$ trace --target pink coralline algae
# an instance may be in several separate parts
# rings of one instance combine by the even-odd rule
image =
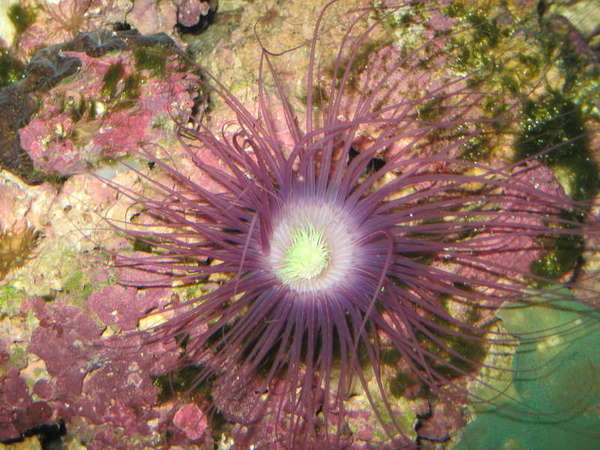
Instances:
[[[200,439],[204,434],[207,427],[207,421],[205,416],[201,410],[194,404],[186,404],[177,411],[173,419],[173,422],[175,426],[185,433],[187,438],[193,441]]]
[[[192,109],[199,77],[185,71],[184,63],[176,56],[172,42],[165,37],[145,38],[138,35],[133,35],[126,38],[115,40],[115,46],[124,48],[117,54],[97,56],[90,52],[62,50],[65,54],[80,61],[81,65],[78,75],[69,79],[43,97],[41,108],[29,124],[19,130],[22,147],[27,151],[37,167],[49,172],[67,175],[80,171],[104,157],[115,157],[135,151],[148,142],[157,143],[166,138],[171,130],[173,120],[178,120]]]
[[[201,17],[207,15],[209,11],[209,3],[198,0],[180,0],[177,2],[177,15],[178,23],[183,26],[188,27],[194,26],[196,24],[200,21]]]
[[[114,325],[123,331],[129,331],[134,330],[137,326],[137,322],[144,311],[149,311],[155,308],[159,305],[160,301],[171,290],[165,289],[142,291],[132,288],[128,288],[120,286],[108,286],[90,295],[87,303],[89,307],[99,318],[105,325]]]
[[[133,7],[127,15],[127,21],[130,23],[143,34],[163,32],[168,33],[174,30],[176,22],[176,7],[175,2],[159,2],[152,0],[135,0]]]
[[[177,353],[174,342],[172,348],[167,348],[164,342],[142,347],[140,340],[115,341],[113,345],[96,345],[104,329],[83,309],[58,302],[50,307],[38,299],[31,299],[26,307],[33,310],[40,323],[32,335],[29,351],[44,361],[50,378],[37,380],[32,391],[42,401],[35,401],[18,369],[12,367],[0,380],[0,440],[16,439],[24,432],[39,425],[53,423],[60,419],[66,421],[68,427],[79,427],[82,433],[85,429],[93,436],[88,442],[89,448],[123,447],[130,448],[145,439],[152,439],[154,433],[158,432],[163,415],[157,407],[158,390],[149,374],[163,374],[174,369]],[[93,303],[102,304],[102,297],[92,297]],[[76,423],[69,423],[77,417]],[[110,292],[116,296],[120,292]],[[131,310],[130,315],[137,315]]]
[[[44,181],[44,174],[70,175],[95,165],[101,158],[121,156],[148,143],[172,145],[174,123],[184,119],[189,115],[197,95],[199,77],[188,70],[188,63],[170,38],[163,34],[143,36],[135,31],[119,31],[101,30],[77,35],[72,40],[41,49],[34,54],[26,68],[26,74],[23,79],[0,90],[0,143],[0,165],[21,177],[26,183],[35,184]]]
[[[189,33],[196,34],[205,30],[214,20],[218,4],[217,0],[177,0],[177,29],[182,33]]]
[[[11,368],[4,376],[0,377],[0,441],[7,441],[13,439],[19,438],[22,433],[36,426],[52,423],[52,409],[46,402],[33,400],[30,394],[24,379],[20,377],[19,369]]]

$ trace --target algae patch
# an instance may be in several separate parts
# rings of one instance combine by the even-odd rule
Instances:
[[[537,449],[564,448],[594,448],[600,437],[600,355],[597,350],[600,343],[600,314],[578,301],[565,299],[570,295],[564,288],[531,299],[525,303],[503,308],[497,313],[509,333],[516,336],[520,341],[511,367],[512,382],[509,390],[492,378],[484,381],[488,384],[474,394],[492,403],[481,402],[477,410],[477,419],[468,425],[456,449],[507,448]],[[533,323],[536,330],[531,329]]]

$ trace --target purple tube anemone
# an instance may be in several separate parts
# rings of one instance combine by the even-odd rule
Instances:
[[[266,418],[274,425],[271,444],[294,447],[325,442],[338,447],[349,437],[347,400],[356,392],[363,392],[394,446],[410,445],[405,429],[396,414],[385,371],[390,363],[430,393],[465,399],[465,384],[456,380],[475,377],[487,344],[494,339],[512,340],[488,326],[500,304],[523,301],[545,289],[562,287],[572,280],[573,263],[554,278],[536,269],[551,245],[568,240],[579,246],[588,230],[579,218],[586,205],[567,196],[550,171],[537,156],[555,153],[557,144],[514,162],[498,156],[479,163],[464,157],[464,150],[499,126],[513,123],[509,115],[488,119],[477,108],[492,95],[472,87],[476,73],[434,80],[416,57],[428,49],[425,45],[404,55],[391,47],[379,48],[357,76],[357,60],[382,21],[367,24],[369,11],[358,11],[340,46],[328,85],[316,57],[321,21],[316,24],[306,79],[306,110],[301,116],[291,104],[270,53],[263,49],[257,110],[254,114],[208,73],[206,77],[236,120],[216,131],[204,121],[180,127],[181,140],[203,183],[192,180],[149,149],[142,153],[173,181],[162,183],[140,173],[158,196],[139,195],[118,186],[119,190],[135,199],[151,219],[140,229],[127,229],[127,234],[152,246],[150,254],[120,255],[118,263],[160,274],[161,279],[141,286],[204,284],[210,279],[219,283],[190,301],[171,307],[171,318],[148,331],[151,340],[177,338],[182,343],[182,363],[201,367],[199,382],[218,376],[220,402],[238,406],[241,397],[253,404],[243,421],[248,427]],[[276,90],[267,93],[267,76]],[[414,82],[417,96],[405,90]]]

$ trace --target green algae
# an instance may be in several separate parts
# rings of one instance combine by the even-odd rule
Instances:
[[[477,332],[460,327],[451,320],[452,314],[452,297],[443,295],[440,299],[440,304],[447,314],[448,318],[435,315],[430,318],[432,325],[428,327],[427,332],[417,331],[416,335],[420,342],[420,346],[430,353],[430,365],[434,371],[447,379],[454,379],[462,376],[477,369],[486,356],[487,352],[485,341],[481,338],[484,331]],[[470,309],[464,312],[467,321],[476,318],[477,313]]]
[[[481,8],[469,8],[462,2],[453,2],[446,10],[447,15],[465,24],[470,32],[466,37],[453,37],[451,40],[453,48],[457,49],[456,57],[452,63],[452,68],[459,73],[471,73],[475,70],[483,70],[487,73],[492,74],[495,68],[500,66],[501,57],[493,51],[503,43],[503,39],[511,35],[513,31],[512,27],[501,28],[494,17],[490,18],[489,11]]]
[[[22,79],[25,73],[25,65],[17,59],[12,57],[6,49],[0,47],[0,88],[5,87]]]
[[[140,89],[142,82],[141,77],[137,75],[131,75],[126,77],[124,81],[123,89],[122,94],[125,99],[134,100],[139,98],[140,94]]]
[[[566,289],[554,290],[520,304],[502,308],[497,314],[509,333],[518,337],[520,341],[513,359],[510,390],[494,379],[485,380],[488,384],[476,393],[477,397],[491,402],[482,402],[476,405],[477,418],[465,428],[462,438],[455,449],[508,448],[534,450],[568,448],[593,448],[599,439],[600,419],[600,355],[597,351],[600,341],[600,314],[580,302],[576,301]]]
[[[543,96],[536,101],[525,100],[522,112],[522,131],[516,143],[515,161],[534,157],[553,170],[558,181],[573,200],[580,201],[589,201],[595,197],[600,187],[598,168],[592,157],[581,107],[559,93],[553,92]],[[574,267],[585,248],[581,237],[564,235],[544,244],[547,252],[531,264],[532,273],[548,279],[555,279]],[[566,213],[565,219],[575,222],[580,221],[585,215],[585,211],[573,211]]]
[[[15,27],[17,34],[20,34],[32,25],[35,20],[35,13],[33,9],[24,7],[19,4],[13,4],[9,9],[7,14],[9,19]]]
[[[165,46],[159,45],[153,46],[142,46],[135,49],[133,54],[135,66],[137,70],[147,70],[155,76],[159,78],[164,78],[166,71],[167,58],[170,52]]]
[[[591,156],[582,112],[580,107],[564,96],[558,93],[551,93],[536,101],[530,100],[525,101],[522,113],[522,132],[517,142],[515,159],[519,160],[531,157],[535,157],[551,168],[559,171],[562,175],[559,179],[563,184],[566,192],[575,200],[589,200],[597,194],[599,186],[598,168]]]
[[[158,403],[162,404],[183,397],[188,402],[191,397],[197,397],[206,399],[206,401],[212,402],[212,392],[216,378],[215,376],[204,377],[202,382],[198,382],[203,373],[203,366],[187,366],[178,370],[162,375],[157,376],[151,375],[155,387],[159,389]],[[221,413],[217,409],[212,408],[211,413],[206,416],[209,423],[209,428],[215,442],[219,441],[224,434],[229,423]]]
[[[17,368],[21,369],[27,367],[28,363],[28,357],[29,353],[26,347],[21,345],[14,345],[11,349],[12,351],[9,358],[11,365]]]
[[[389,38],[372,40],[364,44],[357,53],[344,58],[340,61],[334,61],[330,66],[325,69],[325,73],[333,79],[339,84],[343,81],[344,76],[347,76],[346,83],[348,88],[354,91],[358,91],[359,87],[359,81],[361,76],[368,68],[373,54],[376,53],[392,44],[393,40]]]
[[[101,95],[111,102],[111,110],[115,111],[132,107],[140,95],[140,89],[142,82],[142,77],[138,74],[134,74],[127,76],[123,63],[120,61],[111,65],[106,72],[103,78],[103,85],[101,89]]]
[[[84,300],[97,288],[91,279],[81,268],[71,273],[69,277],[63,282],[62,289],[63,292],[75,298],[75,299]]]
[[[19,311],[20,306],[22,301],[26,299],[26,295],[24,291],[16,288],[10,284],[7,284],[0,286],[0,316],[5,315],[12,316],[16,315]]]
[[[312,104],[313,108],[319,108],[327,103],[329,99],[329,94],[327,89],[321,85],[314,85],[312,88]],[[305,93],[301,98],[302,103],[307,106],[308,97]]]
[[[444,99],[441,97],[435,97],[425,102],[419,103],[416,107],[416,114],[418,119],[427,122],[432,122],[439,118],[443,116],[446,110],[444,103]]]
[[[103,85],[101,89],[101,94],[109,99],[113,99],[117,93],[118,84],[123,78],[125,74],[125,70],[123,65],[121,61],[113,64],[107,69],[103,78]]]
[[[407,389],[411,388],[420,384],[413,376],[405,372],[398,371],[395,376],[390,379],[389,384],[390,393],[396,398],[403,398]]]
[[[568,271],[574,268],[584,249],[584,244],[583,239],[579,236],[565,235],[556,239],[548,245],[549,250],[543,255],[532,263],[530,269],[534,275],[548,279],[556,279]]]
[[[208,397],[210,393],[214,379],[210,378],[202,383],[198,383],[198,380],[202,374],[203,368],[200,366],[187,366],[178,370],[162,375],[156,376],[152,376],[153,383],[159,390],[159,402],[162,403],[173,399],[180,394],[191,395],[199,394],[203,396]]]
[[[80,255],[71,249],[66,249],[60,246],[60,243],[54,242],[40,246],[39,255],[25,267],[15,272],[10,281],[11,285],[16,289],[27,292],[28,296],[39,296],[51,301],[60,294],[69,295],[71,304],[76,305],[83,304],[88,295],[95,289],[94,283],[87,273],[87,269],[81,265]]]
[[[417,418],[412,402],[403,396],[394,396],[393,401],[389,402],[389,397],[387,392],[382,393],[373,369],[369,367],[364,369],[363,373],[367,383],[368,396],[362,393],[353,394],[344,403],[347,413],[346,420],[349,430],[355,435],[356,439],[360,439],[360,432],[368,431],[370,435],[368,441],[372,445],[378,443],[388,443],[390,438],[388,433],[391,429],[397,427],[405,437],[416,439],[415,425]],[[380,373],[381,379],[385,386],[393,385],[398,372],[394,368],[382,366]],[[401,387],[399,382],[397,388]]]
[[[566,164],[553,163],[553,170],[570,186],[565,186],[576,200],[589,199],[597,192],[597,169],[585,152],[571,152],[572,147],[586,146],[584,124],[589,118],[600,118],[597,100],[597,89],[600,70],[587,53],[578,48],[571,37],[571,29],[554,16],[546,17],[544,11],[527,8],[507,2],[500,4],[459,2],[451,3],[445,10],[445,15],[456,20],[462,31],[451,36],[449,50],[454,56],[449,60],[450,68],[457,74],[468,75],[468,83],[470,87],[498,94],[483,102],[483,108],[491,118],[500,117],[512,108],[515,101],[522,103],[522,135],[517,144],[515,160],[556,147],[547,153],[547,158],[562,159]],[[499,120],[491,125],[497,133],[511,124],[513,120]],[[479,152],[472,146],[465,152],[465,159],[475,161]],[[571,157],[564,158],[564,153],[571,153]],[[560,124],[561,118],[567,123]]]
[[[156,250],[154,250],[154,246],[146,240],[136,238],[133,243],[133,250],[136,251],[147,253],[152,253]]]

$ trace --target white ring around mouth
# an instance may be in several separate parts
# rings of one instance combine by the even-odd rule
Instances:
[[[336,205],[318,199],[310,200],[305,199],[291,202],[282,209],[279,219],[275,224],[270,244],[269,264],[276,277],[286,286],[300,293],[316,292],[333,288],[338,285],[346,284],[351,280],[354,269],[358,266],[359,260],[360,247],[357,243],[358,235],[352,221],[343,209]],[[318,237],[320,247],[324,248],[326,260],[323,268],[304,277],[300,276],[289,276],[289,254],[299,236],[308,233]]]

